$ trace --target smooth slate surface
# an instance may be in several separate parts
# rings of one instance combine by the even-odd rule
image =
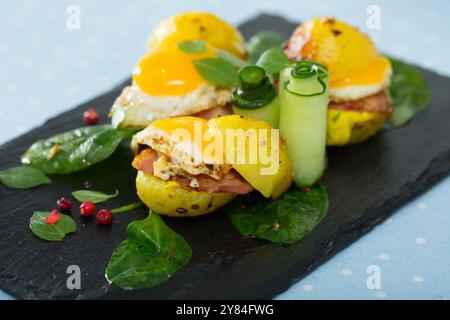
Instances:
[[[268,298],[279,292],[365,232],[404,202],[449,173],[450,167],[449,133],[446,129],[449,116],[445,88],[449,86],[450,80],[429,72],[425,72],[433,90],[433,102],[430,110],[406,127],[380,135],[363,145],[329,151],[330,167],[325,177],[330,196],[330,213],[318,228],[305,240],[289,248],[284,248],[261,241],[242,238],[233,228],[224,216],[219,214],[195,220],[166,220],[174,228],[186,237],[193,247],[194,255],[188,268],[176,274],[173,279],[156,288],[136,291],[125,291],[107,285],[103,277],[103,272],[112,250],[124,237],[124,230],[129,221],[146,216],[142,209],[134,214],[120,216],[112,227],[98,228],[92,221],[79,219],[74,213],[80,231],[62,243],[50,244],[37,239],[29,232],[27,223],[30,216],[18,213],[53,207],[56,198],[82,186],[83,180],[91,179],[96,189],[107,190],[117,187],[122,191],[121,197],[107,204],[112,207],[134,200],[133,171],[129,165],[130,153],[124,145],[111,159],[80,174],[56,177],[53,185],[32,190],[12,191],[2,186],[0,210],[5,213],[0,223],[0,237],[5,240],[0,251],[0,255],[8,258],[0,260],[0,287],[18,297],[34,298],[65,297],[90,298],[94,297],[199,298]],[[12,164],[28,145],[37,138],[78,126],[80,112],[88,106],[97,106],[105,113],[114,98],[120,91],[120,87],[78,108],[78,112],[71,111],[48,121],[45,125],[1,147],[1,152],[8,150],[10,157],[1,159],[0,166],[6,167]],[[244,33],[248,35],[270,24],[271,29],[290,32],[293,26],[273,18],[265,17],[242,26]],[[65,268],[71,264],[78,264],[83,272],[83,290],[76,292],[65,289]],[[242,287],[242,278],[247,279]],[[36,266],[30,271],[29,265]],[[113,176],[112,171],[120,173]]]

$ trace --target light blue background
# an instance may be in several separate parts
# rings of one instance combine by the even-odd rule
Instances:
[[[40,124],[49,117],[66,110],[103,92],[130,75],[131,68],[144,53],[146,40],[156,23],[169,15],[185,10],[203,10],[215,13],[235,25],[262,12],[282,15],[292,20],[303,20],[316,16],[334,16],[356,25],[371,35],[382,51],[450,76],[450,38],[449,1],[430,0],[426,1],[359,1],[353,0],[315,1],[244,1],[240,0],[178,1],[16,1],[1,1],[0,8],[0,144]],[[449,299],[450,293],[450,179],[448,178],[431,190],[397,212],[391,218],[278,297],[286,299]],[[371,4],[379,5],[382,14],[381,29],[369,32],[366,26],[367,8]],[[71,31],[66,28],[67,8],[71,3],[81,7],[81,30]],[[376,264],[381,269],[381,289],[368,290],[366,268]],[[0,299],[9,297],[0,293]]]

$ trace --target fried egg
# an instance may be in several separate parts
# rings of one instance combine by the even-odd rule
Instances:
[[[301,25],[294,33],[289,42],[286,51],[291,59],[308,59],[318,61],[329,68],[329,92],[331,100],[337,102],[358,100],[375,94],[384,90],[389,86],[392,73],[390,61],[379,53],[370,38],[359,30],[341,21],[331,18],[316,18]]]
[[[208,124],[206,120],[198,117],[174,117],[176,118],[165,119],[154,121],[145,129],[141,131],[133,137],[132,144],[132,149],[137,150],[139,145],[143,145],[148,146],[157,152],[159,157],[154,163],[154,175],[164,180],[168,180],[172,177],[178,174],[182,174],[186,172],[192,175],[196,175],[205,174],[216,179],[222,178],[232,167],[224,161],[218,161],[214,154],[209,155],[206,149],[211,143],[208,134]]]

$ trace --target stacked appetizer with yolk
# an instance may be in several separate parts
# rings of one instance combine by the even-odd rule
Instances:
[[[231,103],[232,89],[211,84],[202,78],[192,60],[217,57],[214,49],[219,49],[232,54],[242,59],[246,59],[245,41],[237,29],[209,13],[182,13],[163,21],[153,32],[148,42],[148,53],[138,63],[133,71],[132,84],[126,87],[115,101],[110,113],[113,125],[117,127],[144,127],[155,120],[178,116],[197,114],[202,117],[209,118],[219,114],[231,114]],[[199,54],[189,54],[180,50],[179,43],[192,40],[203,40],[208,46],[207,50]]]
[[[265,122],[237,115],[230,115],[207,120],[196,117],[177,117],[155,121],[145,129],[134,136],[132,143],[133,148],[137,154],[132,165],[138,170],[136,182],[137,194],[146,205],[157,213],[172,216],[195,216],[212,212],[230,201],[237,195],[247,194],[255,190],[267,197],[277,198],[289,188],[293,176],[292,167],[284,142],[278,136],[274,138],[270,133],[260,137],[258,149],[252,149],[247,132],[252,129],[258,133],[260,129],[269,131],[273,128]],[[226,144],[224,139],[228,130],[242,130],[245,137],[244,143],[238,139]],[[277,146],[271,154],[275,160],[269,163],[265,160],[261,160],[258,156],[261,152],[259,148],[264,147],[270,148],[275,142]],[[244,161],[235,161],[227,157],[230,153],[236,156],[240,153],[245,155]],[[275,170],[268,171],[273,164],[277,164]],[[218,141],[222,141],[218,148],[213,148]],[[257,161],[249,161],[250,157]]]
[[[342,145],[359,143],[377,133],[385,120],[390,118],[393,112],[392,104],[387,92],[392,72],[390,61],[379,53],[370,38],[357,29],[336,19],[326,18],[317,18],[303,24],[296,29],[287,44],[286,51],[289,58],[295,60],[314,60],[326,66],[329,72],[329,89],[330,102],[328,107],[327,126],[327,145]]]

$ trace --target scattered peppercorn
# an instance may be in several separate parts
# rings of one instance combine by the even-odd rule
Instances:
[[[83,118],[84,122],[88,125],[94,125],[98,123],[100,118],[100,117],[98,113],[95,109],[89,108],[88,110],[83,113]]]
[[[87,179],[84,183],[85,190],[86,189],[90,189],[94,186],[93,185],[92,181],[88,180]]]
[[[70,199],[64,198],[60,198],[62,199],[57,200],[57,205],[62,212],[66,212],[70,211],[71,207],[72,207],[72,203]]]
[[[95,205],[93,202],[89,201],[84,201],[80,206],[80,214],[81,216],[86,217],[92,216],[96,209]]]
[[[60,213],[55,209],[53,210],[52,210],[50,214],[46,217],[45,218],[45,222],[48,224],[53,224],[57,222],[58,221],[60,217]]]
[[[103,210],[99,210],[96,216],[98,224],[110,224],[112,220],[113,216],[112,212],[111,211],[106,209],[101,209]]]

